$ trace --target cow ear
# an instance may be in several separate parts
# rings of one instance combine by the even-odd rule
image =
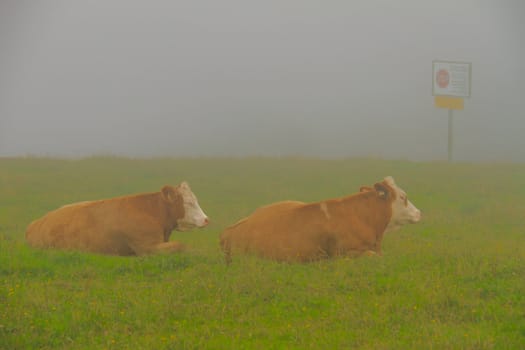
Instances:
[[[360,188],[360,192],[369,192],[375,190],[372,187],[368,186],[363,186],[361,187]]]
[[[175,191],[173,187],[168,185],[164,185],[161,190],[161,194],[164,200],[168,202],[174,202],[175,198]]]
[[[386,199],[388,197],[389,191],[388,193],[388,188],[382,183],[376,183],[374,186],[374,188],[378,194],[380,198]]]

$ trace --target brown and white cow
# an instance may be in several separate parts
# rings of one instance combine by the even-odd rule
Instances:
[[[52,248],[76,250],[115,255],[141,255],[159,252],[176,252],[183,249],[183,244],[169,240],[172,230],[187,231],[193,228],[206,226],[209,220],[198,204],[197,199],[185,181],[176,187],[166,185],[158,192],[133,195],[101,200],[82,202],[67,205],[48,213],[41,218],[31,223],[26,230],[26,240],[32,247]]]
[[[387,177],[381,182],[377,183],[372,187],[362,187],[359,193],[345,197],[312,203],[306,203],[295,201],[283,201],[259,208],[248,217],[225,229],[221,236],[221,244],[227,263],[231,262],[231,253],[252,253],[259,256],[280,261],[293,261],[306,262],[336,256],[357,256],[364,253],[381,255],[381,244],[384,233],[398,228],[407,223],[418,223],[422,214],[407,198],[406,193],[396,185],[392,177]]]

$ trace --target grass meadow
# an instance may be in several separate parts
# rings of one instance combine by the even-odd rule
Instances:
[[[96,157],[77,160],[30,158],[0,159],[0,349],[525,349],[525,164],[454,164],[362,159],[325,160],[296,158],[196,159],[134,159]],[[385,235],[382,257],[342,258],[306,264],[289,264],[236,255],[231,266],[226,267],[217,242],[223,228],[254,211],[258,206],[285,199],[313,201],[355,193],[361,185],[370,185],[391,174],[423,214],[422,222]],[[165,184],[176,184],[187,179],[212,223],[205,229],[182,233],[174,232],[171,239],[185,242],[190,249],[182,254],[139,257],[114,257],[75,252],[31,249],[25,245],[24,232],[29,222],[66,203],[158,190]]]

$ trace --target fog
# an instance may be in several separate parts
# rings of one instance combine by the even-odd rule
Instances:
[[[81,157],[92,155],[114,155],[136,157],[171,156],[250,156],[371,157],[430,161],[447,159],[447,110],[434,107],[432,92],[432,60],[472,61],[471,96],[465,99],[465,110],[454,112],[454,159],[458,161],[502,161],[525,162],[525,3],[521,0],[365,1],[241,1],[35,0],[0,0],[0,156],[27,156]]]

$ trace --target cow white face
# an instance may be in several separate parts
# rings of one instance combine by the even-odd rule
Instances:
[[[209,218],[207,216],[200,207],[197,199],[187,183],[183,181],[177,188],[177,190],[183,198],[184,215],[182,218],[177,220],[177,226],[176,230],[181,231],[187,231],[193,228],[197,227],[201,228],[207,226],[209,222]]]
[[[391,231],[395,230],[404,225],[410,223],[416,223],[420,221],[421,217],[421,212],[408,200],[407,195],[403,190],[396,185],[393,178],[389,176],[383,180],[395,191],[395,198],[392,204],[392,216],[390,221],[387,227],[385,232]]]

